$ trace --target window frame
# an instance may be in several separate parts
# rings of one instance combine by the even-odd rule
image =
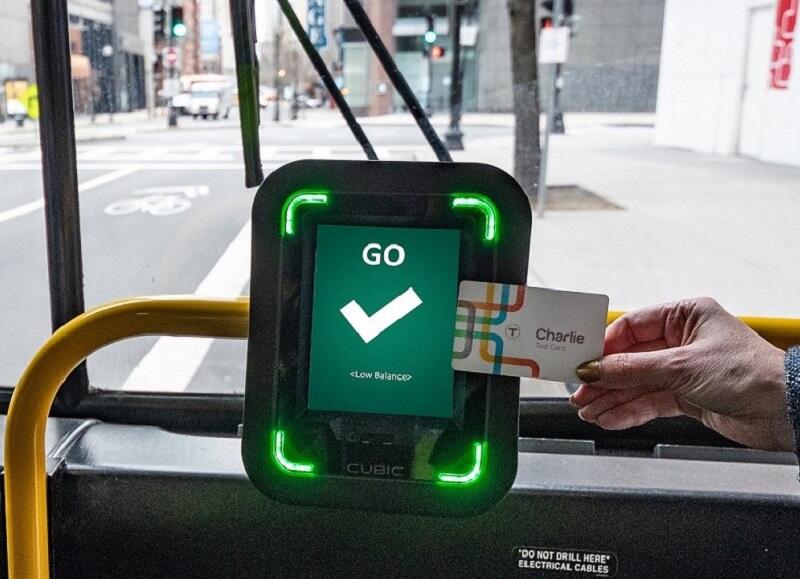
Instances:
[[[78,188],[68,29],[67,0],[31,0],[31,7],[36,78],[39,87],[40,111],[40,136],[44,193],[51,317],[53,331],[85,311]],[[163,394],[105,391],[90,384],[85,364],[81,364],[60,388],[51,412],[54,416],[92,418],[118,423],[155,425],[172,430],[235,435],[242,416],[244,396],[237,394]],[[667,442],[718,445],[732,444],[691,419],[657,420],[645,426],[626,431],[609,432],[581,421],[564,398],[544,398],[520,400],[520,436],[540,438],[594,439],[599,447],[641,449],[659,442]],[[249,19],[253,0],[232,1],[233,18]],[[13,389],[0,386],[0,411],[7,413]],[[253,143],[243,134],[246,153]],[[250,38],[245,38],[238,47],[251,46]]]

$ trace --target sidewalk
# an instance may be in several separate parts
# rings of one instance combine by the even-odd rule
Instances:
[[[166,115],[158,111],[154,112],[153,117],[149,117],[147,111],[134,111],[136,112],[116,113],[112,117],[106,113],[98,114],[93,122],[88,115],[76,115],[75,120],[76,142],[88,142],[113,139],[123,139],[138,132],[146,130],[156,130],[165,128],[167,123]],[[23,127],[18,127],[11,121],[0,124],[0,145],[14,147],[39,146],[39,125],[38,121],[27,120]]]
[[[570,120],[570,125],[574,128],[599,125],[653,126],[655,115],[650,113],[576,113],[566,115]],[[329,128],[346,127],[346,123],[336,109],[302,109],[297,120],[289,121],[287,115],[283,115],[282,125],[310,128]],[[497,127],[513,129],[514,125],[514,115],[510,113],[466,113],[462,115],[461,124],[462,129],[470,127]],[[377,126],[416,126],[416,121],[410,113],[405,112],[386,115],[357,117],[358,122],[364,127]],[[438,129],[449,127],[450,117],[448,113],[436,113],[430,119],[432,125]],[[544,115],[541,116],[541,124],[544,129]]]
[[[577,124],[567,117],[568,135],[553,136],[548,181],[550,185],[577,184],[623,207],[619,211],[551,211],[534,222],[529,283],[549,287],[609,294],[612,309],[625,309],[692,296],[710,295],[736,314],[800,317],[800,239],[796,223],[800,212],[800,170],[737,157],[723,157],[652,146],[653,130],[648,127]],[[508,171],[512,170],[512,136],[472,140],[466,130],[465,151],[454,153],[455,160],[491,163]]]
[[[797,217],[800,213],[800,170],[737,157],[723,157],[653,146],[654,114],[566,114],[567,135],[552,135],[548,181],[549,185],[578,185],[623,208],[619,210],[552,211],[534,221],[529,282],[541,286],[609,294],[613,309],[625,309],[692,296],[711,295],[737,314],[800,317],[800,240],[797,234]],[[465,150],[452,153],[455,160],[488,163],[513,172],[513,117],[509,115],[465,114],[462,122]],[[305,111],[309,114],[293,123],[312,126],[344,127],[344,122],[321,111]],[[358,119],[366,126],[403,126],[415,124],[410,114]],[[441,135],[450,120],[446,115],[435,115],[431,120]],[[476,135],[475,127],[506,127],[507,132]],[[427,147],[415,156],[419,160],[436,160]]]

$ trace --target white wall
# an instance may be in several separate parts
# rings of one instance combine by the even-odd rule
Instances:
[[[659,145],[685,148],[700,152],[730,155],[739,153],[740,134],[751,11],[766,7],[770,11],[772,26],[770,37],[774,34],[775,0],[666,0],[657,107],[655,142]],[[800,46],[794,49],[792,76],[788,90],[766,89],[757,109],[760,143],[755,157],[765,161],[800,166]],[[757,74],[764,87],[769,85],[769,62],[766,58]]]

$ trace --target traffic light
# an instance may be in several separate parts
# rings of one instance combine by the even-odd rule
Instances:
[[[580,16],[573,14],[574,10],[574,0],[563,0],[562,4],[563,18],[557,19],[559,23],[554,22],[554,16],[553,12],[554,6],[554,0],[542,0],[540,4],[541,8],[547,12],[539,19],[540,29],[551,28],[555,26],[567,26],[570,30],[570,35],[574,36],[577,32]]]
[[[153,18],[154,40],[159,41],[163,40],[165,36],[166,28],[166,17],[167,19],[166,11],[162,9],[158,9],[153,11]]]
[[[427,46],[429,47],[435,43],[437,39],[437,34],[434,29],[434,20],[431,14],[426,15],[427,24],[427,28],[424,34],[424,40]]]
[[[432,59],[437,60],[443,58],[445,54],[445,48],[439,45],[431,46],[430,53]]]
[[[183,19],[183,8],[179,7],[173,7],[171,10],[171,36],[174,38],[180,38],[185,36],[188,31]]]
[[[574,9],[573,0],[563,0],[562,6],[564,18],[572,16]],[[554,8],[554,0],[543,0],[541,3],[542,8],[552,13]]]

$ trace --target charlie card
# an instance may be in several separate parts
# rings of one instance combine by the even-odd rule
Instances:
[[[574,383],[581,382],[574,371],[580,364],[602,356],[609,299],[606,295],[572,292],[497,283],[461,281],[459,291],[452,366],[457,371],[535,378]]]

